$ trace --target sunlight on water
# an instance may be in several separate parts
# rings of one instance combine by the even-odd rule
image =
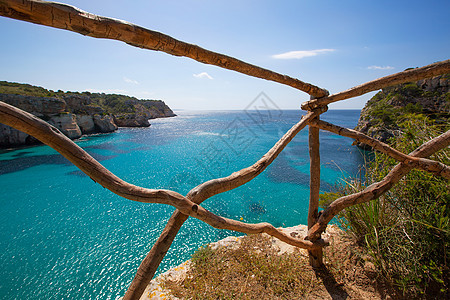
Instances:
[[[139,203],[120,198],[97,184],[49,147],[38,146],[0,153],[0,210],[0,299],[115,299],[124,293],[138,266],[157,238],[174,209],[165,205]],[[150,128],[122,128],[114,134],[89,136],[76,142],[117,176],[131,183],[145,187],[171,189],[184,194],[200,183],[213,178],[226,176],[255,162],[270,149],[283,134],[301,118],[299,111],[283,111],[278,115],[265,115],[266,119],[242,112],[181,112],[179,117],[153,120]],[[266,171],[249,183],[229,192],[214,196],[203,204],[207,209],[226,217],[252,222],[269,222],[276,226],[292,226],[306,221],[308,203],[309,161],[306,129],[299,134]],[[362,155],[349,139],[321,132],[322,190],[327,191],[340,177],[358,174]],[[200,246],[236,233],[215,229],[191,217],[182,228],[158,272],[162,272],[187,259]],[[323,119],[343,126],[354,128],[360,111],[330,111],[323,115]]]

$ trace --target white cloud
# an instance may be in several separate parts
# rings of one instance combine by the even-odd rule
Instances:
[[[284,53],[273,55],[272,58],[279,59],[301,59],[307,57],[316,56],[319,54],[336,51],[335,49],[317,49],[315,50],[310,50],[292,51]]]
[[[138,81],[125,77],[123,77],[123,80],[127,83],[135,84],[138,85],[139,83]]]
[[[391,66],[376,66],[375,65],[367,67],[367,69],[372,70],[391,70],[395,68]]]
[[[193,74],[194,77],[202,79],[208,79],[212,80],[214,78],[211,76],[206,72],[202,72],[198,74]]]

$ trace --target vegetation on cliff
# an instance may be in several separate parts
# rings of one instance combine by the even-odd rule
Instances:
[[[161,100],[140,100],[134,97],[122,95],[84,92],[72,92],[54,91],[27,84],[13,83],[0,80],[0,100],[33,114],[58,128],[64,134],[72,139],[79,138],[82,134],[103,133],[113,132],[119,127],[150,127],[149,119],[175,116],[172,110]],[[36,139],[26,134],[0,123],[0,147],[12,147],[37,143]]]
[[[99,107],[103,110],[105,114],[116,114],[137,113],[143,107],[157,112],[149,118],[163,116],[164,116],[164,109],[166,109],[166,114],[170,114],[165,106],[166,106],[162,100],[142,100],[129,96],[117,94],[94,93],[86,92],[73,92],[69,91],[65,92],[61,90],[56,91],[50,90],[40,87],[27,84],[17,83],[4,81],[0,81],[0,94],[6,94],[25,95],[39,97],[51,97],[63,99],[68,96],[74,96],[89,97],[89,106]],[[73,108],[69,105],[68,109],[73,110]],[[173,116],[174,114],[170,111]]]
[[[432,298],[449,296],[450,223],[450,197],[448,180],[421,170],[413,170],[408,174],[386,194],[373,201],[348,208],[338,215],[338,220],[342,227],[364,247],[364,253],[370,257],[381,276],[388,280],[405,296]],[[404,84],[384,89],[369,101],[363,111],[357,128],[371,135],[382,139],[403,153],[409,153],[424,143],[450,129],[449,118],[449,109],[448,74],[413,83]],[[366,177],[362,179],[351,178],[336,187],[335,191],[321,195],[322,206],[326,206],[335,199],[344,195],[360,191],[385,177],[398,162],[382,153],[374,152],[374,159],[366,165]],[[431,159],[441,162],[450,165],[450,149],[447,148],[433,155]]]
[[[450,116],[450,74],[446,74],[428,79],[397,85],[383,89],[368,101],[363,109],[357,126],[355,129],[367,134],[384,142],[393,137],[401,135],[404,129],[402,126],[404,120],[410,114],[418,114],[426,116],[436,123],[448,123]],[[364,144],[359,146],[365,147]]]

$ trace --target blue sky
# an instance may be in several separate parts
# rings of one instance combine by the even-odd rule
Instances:
[[[335,93],[376,78],[401,71],[409,67],[418,67],[450,58],[450,1],[344,1],[220,1],[192,0],[188,1],[110,0],[67,0],[63,2],[95,14],[125,20],[170,35],[175,38],[255,64],[317,85]],[[161,99],[174,109],[243,109],[261,92],[265,92],[280,108],[294,109],[310,98],[307,94],[286,86],[196,62],[188,58],[180,58],[163,53],[136,48],[117,41],[90,38],[75,33],[0,17],[0,80],[28,83],[55,90],[85,91],[128,94],[143,99]],[[330,109],[361,109],[373,93],[330,105]]]

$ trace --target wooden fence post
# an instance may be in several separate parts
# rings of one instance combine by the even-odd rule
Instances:
[[[309,126],[309,143],[310,165],[310,195],[308,215],[308,230],[315,224],[318,218],[319,195],[320,187],[320,158],[319,145],[320,147],[319,138],[319,128],[311,126]],[[322,266],[323,262],[323,252],[322,248],[315,250],[308,250],[309,256],[309,262],[312,267],[318,267]],[[315,118],[319,120],[319,116]],[[319,236],[317,239],[321,237]]]

